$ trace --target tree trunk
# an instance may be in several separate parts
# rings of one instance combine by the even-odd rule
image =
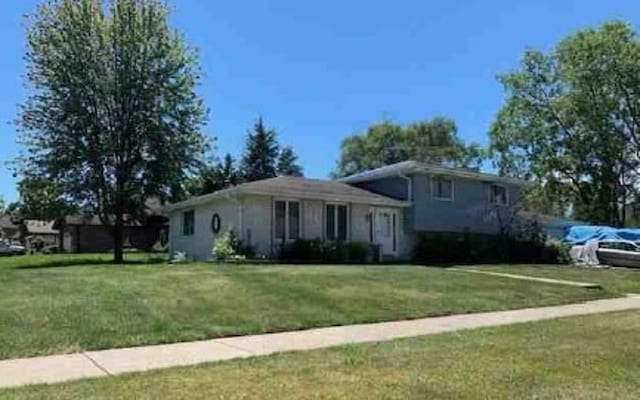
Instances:
[[[124,244],[124,226],[122,213],[118,213],[113,228],[114,252],[114,264],[124,264],[123,246]]]

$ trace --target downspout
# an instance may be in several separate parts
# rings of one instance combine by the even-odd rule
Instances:
[[[407,201],[411,202],[413,199],[413,183],[412,178],[408,176],[401,172],[399,172],[398,175],[401,178],[406,180],[407,184]]]
[[[239,232],[239,236],[240,240],[244,241],[245,240],[244,235],[244,229],[243,225],[244,219],[243,213],[244,215],[243,203],[237,199],[232,197],[230,192],[227,192],[225,197],[230,201],[238,206],[238,216]]]

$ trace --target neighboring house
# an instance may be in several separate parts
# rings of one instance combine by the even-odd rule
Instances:
[[[21,226],[21,235],[22,241],[27,251],[38,251],[44,248],[53,246],[58,247],[59,243],[58,239],[59,237],[59,231],[54,228],[54,221],[30,220],[23,220]]]
[[[108,227],[103,225],[98,216],[70,215],[56,221],[54,227],[59,230],[60,234],[61,251],[75,253],[100,252],[113,250],[113,238]],[[162,238],[166,237],[167,222],[166,218],[160,215],[150,214],[144,224],[132,221],[127,222],[124,230],[125,248],[130,248],[147,251],[152,249],[157,242],[167,242]]]
[[[7,214],[0,216],[0,239],[16,240],[20,240],[21,236],[21,224],[16,221],[14,221],[11,215]]]
[[[292,177],[278,177],[244,184],[170,205],[165,209],[170,218],[170,253],[183,252],[190,258],[203,260],[210,258],[215,237],[232,229],[244,244],[253,247],[258,254],[273,256],[282,244],[299,239],[318,239],[326,241],[336,240],[380,244],[382,256],[402,258],[411,251],[404,236],[405,228],[403,215],[411,203],[381,195],[340,182]]]

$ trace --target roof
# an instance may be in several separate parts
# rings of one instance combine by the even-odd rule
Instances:
[[[190,207],[228,196],[249,195],[262,195],[286,198],[307,199],[317,199],[331,201],[357,203],[378,206],[401,207],[408,207],[410,203],[393,199],[380,195],[337,181],[282,176],[243,184],[202,196],[192,198],[185,201],[167,206],[166,210],[171,211]]]
[[[493,174],[483,173],[473,169],[463,168],[453,168],[432,164],[415,161],[406,161],[402,162],[367,171],[339,179],[338,181],[346,183],[356,183],[363,182],[390,177],[395,177],[399,175],[425,173],[439,175],[451,176],[468,179],[489,182],[504,183],[516,185],[525,185],[529,182],[519,179],[500,176]]]
[[[85,225],[102,226],[103,224],[99,216],[92,214],[73,214],[65,216],[57,220],[54,228],[59,228],[63,226],[76,225]],[[147,218],[156,217],[160,217],[164,218],[162,202],[158,197],[149,197],[145,203],[145,211]],[[135,221],[130,218],[130,215],[125,215],[125,226],[139,226],[143,225],[139,221]]]
[[[7,214],[0,216],[0,229],[18,229],[20,228],[18,224],[14,222],[14,221],[11,215]]]
[[[55,221],[30,220],[24,220],[23,224],[28,234],[37,235],[56,235],[60,232],[53,228]]]

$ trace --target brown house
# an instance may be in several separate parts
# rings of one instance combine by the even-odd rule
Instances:
[[[17,240],[21,240],[21,224],[16,221],[15,222],[11,216],[7,214],[0,216],[0,239]]]
[[[113,249],[113,239],[109,227],[103,225],[98,216],[80,215],[69,215],[56,221],[53,227],[59,231],[60,252],[84,253],[89,252],[105,252]],[[149,251],[158,243],[165,245],[168,237],[168,220],[162,213],[162,207],[159,201],[155,199],[148,199],[147,204],[147,216],[143,223],[132,221],[127,222],[125,226],[124,237],[125,248]]]
[[[52,246],[57,248],[59,245],[58,241],[59,235],[59,231],[54,226],[54,221],[28,220],[23,220],[21,226],[21,240],[28,251],[39,251]]]
[[[55,224],[55,228],[59,230],[59,238],[62,252],[82,253],[91,252],[103,252],[113,250],[113,239],[109,227],[104,226],[97,216],[90,217],[79,215],[71,215],[58,220]],[[128,223],[125,229],[124,235],[125,239],[125,248],[130,248],[147,251],[152,249],[153,247],[161,238],[162,224],[150,224]]]

